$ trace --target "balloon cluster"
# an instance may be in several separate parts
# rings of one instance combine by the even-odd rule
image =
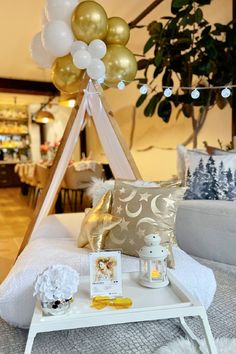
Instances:
[[[31,45],[31,55],[34,60],[40,67],[52,69],[52,81],[59,90],[66,93],[73,94],[80,91],[81,85],[87,77],[105,84],[110,87],[116,87],[119,83],[130,82],[134,79],[137,71],[137,63],[133,54],[126,46],[130,36],[128,24],[121,17],[114,17],[108,18],[104,9],[101,5],[94,1],[84,1],[79,4],[79,0],[46,0],[44,21],[42,31],[36,34],[33,39]]]

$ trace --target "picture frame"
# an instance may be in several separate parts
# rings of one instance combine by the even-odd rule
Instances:
[[[122,297],[122,283],[121,260],[121,251],[103,251],[101,252],[96,252],[90,253],[90,294],[91,298],[98,296],[118,297]]]

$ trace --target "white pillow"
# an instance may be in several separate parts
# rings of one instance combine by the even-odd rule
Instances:
[[[178,179],[181,181],[183,186],[185,185],[186,169],[186,157],[188,152],[194,152],[198,154],[203,155],[209,156],[207,152],[203,149],[187,149],[184,145],[180,144],[179,143],[176,147],[177,155],[177,171]]]
[[[185,194],[185,199],[200,199],[207,200],[205,199],[218,200],[229,200],[231,201],[236,199],[236,154],[207,155],[201,155],[193,151],[188,151],[186,155],[186,181],[188,188]]]
[[[34,309],[35,303],[35,299],[33,296],[33,288],[36,277],[40,273],[47,267],[54,264],[65,264],[70,266],[77,270],[81,275],[89,274],[89,256],[90,250],[76,247],[76,239],[80,229],[81,221],[84,215],[83,213],[68,214],[52,215],[46,218],[36,231],[31,240],[16,262],[14,266],[5,280],[0,286],[0,317],[10,324],[16,326],[23,328],[29,327]],[[216,282],[212,270],[200,264],[177,247],[173,249],[176,262],[176,269],[171,271],[184,286],[207,308],[213,299],[216,288]],[[138,271],[139,263],[138,258],[122,255],[122,272],[129,272]]]
[[[88,195],[90,195],[92,199],[93,205],[94,206],[96,206],[102,197],[107,191],[111,190],[113,191],[115,183],[115,180],[104,180],[97,178],[92,178],[92,182],[88,190]],[[155,187],[160,186],[160,184],[155,182],[149,182],[141,180],[137,180],[133,181],[125,181],[123,182],[139,187],[137,186],[144,187]]]

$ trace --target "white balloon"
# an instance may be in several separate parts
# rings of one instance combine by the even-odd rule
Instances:
[[[71,19],[71,16],[74,9],[78,4],[80,2],[77,0],[47,0],[46,2],[45,9],[47,17],[49,21],[60,20],[70,23]]]
[[[87,69],[87,73],[90,78],[94,80],[97,80],[105,75],[105,66],[103,62],[99,59],[95,58],[93,58],[90,63]]]
[[[81,49],[82,50],[77,50],[73,56],[73,62],[76,67],[80,69],[86,69],[89,65],[91,61],[91,56],[89,52],[87,50]]]
[[[71,47],[70,50],[71,55],[73,56],[77,50],[82,50],[80,49],[87,50],[88,46],[85,42],[78,40],[79,41],[75,41],[73,42]]]
[[[42,41],[43,45],[45,48],[47,50],[53,55],[57,57],[61,57],[66,55],[70,53],[70,49],[74,39],[72,31],[68,25],[68,24],[62,21],[52,21],[45,25],[45,26],[42,31]]]
[[[41,37],[41,32],[38,32],[33,38],[31,43],[30,50],[31,56],[35,63],[39,66],[43,68],[50,68],[55,58],[48,52],[46,50],[43,46],[42,44]]]
[[[42,17],[41,22],[43,28],[48,22],[47,15],[46,17],[45,8],[42,13]]]
[[[107,50],[106,45],[103,41],[99,39],[94,39],[96,40],[91,41],[88,47],[88,50],[93,58],[96,58],[100,59],[104,57],[106,53]]]

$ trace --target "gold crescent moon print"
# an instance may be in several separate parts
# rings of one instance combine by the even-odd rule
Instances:
[[[128,208],[128,204],[126,204],[125,209],[127,216],[131,218],[134,218],[140,215],[142,211],[142,205],[140,205],[139,209],[135,212],[131,212]]]
[[[144,237],[151,233],[156,233],[160,235],[162,242],[168,245],[170,249],[174,238],[174,229],[177,201],[182,200],[185,189],[175,185],[160,187],[146,187],[134,185],[120,181],[116,181],[113,193],[113,198],[111,214],[121,218],[121,222],[110,231],[105,242],[105,248],[110,249],[122,249],[123,253],[137,257],[137,251],[144,245]],[[172,252],[169,252],[169,257],[168,264],[174,266]]]

